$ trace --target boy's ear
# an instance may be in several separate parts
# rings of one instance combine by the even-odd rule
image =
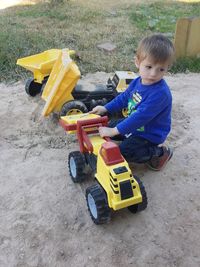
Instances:
[[[137,56],[134,57],[134,62],[136,67],[139,68],[139,60]]]

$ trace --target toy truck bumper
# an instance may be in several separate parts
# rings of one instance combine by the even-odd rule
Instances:
[[[123,200],[118,201],[112,200],[110,204],[112,209],[114,210],[118,210],[124,208],[134,205],[138,204],[142,202],[142,196],[136,196],[138,197],[133,197],[129,199]]]

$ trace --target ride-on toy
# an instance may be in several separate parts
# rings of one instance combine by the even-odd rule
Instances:
[[[126,89],[128,85],[136,76],[134,72],[118,71],[116,72],[113,77],[109,78],[106,85],[86,86],[77,83],[81,75],[77,65],[68,57],[76,52],[75,51],[66,49],[61,50],[57,49],[51,49],[42,53],[19,59],[18,58],[17,64],[33,72],[34,78],[28,79],[25,88],[27,94],[31,96],[35,96],[41,92],[42,98],[47,102],[43,111],[43,115],[46,116],[53,112],[59,112],[61,116],[84,113],[91,109],[97,105],[104,105]],[[125,112],[121,113],[125,116]]]
[[[133,213],[134,213],[144,210],[147,206],[147,198],[145,189],[139,178],[133,176],[128,164],[121,154],[118,146],[108,138],[101,138],[98,131],[98,127],[107,125],[108,118],[99,116],[94,114],[80,114],[76,115],[61,117],[60,122],[61,126],[69,133],[77,133],[80,151],[74,151],[69,153],[68,160],[69,172],[74,183],[81,182],[87,178],[86,167],[88,164],[95,172],[96,183],[86,189],[86,199],[89,212],[94,223],[99,224],[107,223],[110,219],[111,215],[111,210],[118,210],[126,207]]]

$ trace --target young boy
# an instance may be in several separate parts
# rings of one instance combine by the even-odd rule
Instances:
[[[140,76],[133,80],[127,89],[110,102],[104,106],[96,106],[90,113],[102,115],[107,112],[111,114],[119,111],[128,106],[128,117],[110,122],[109,127],[100,127],[99,130],[101,137],[108,136],[122,140],[119,146],[121,152],[127,161],[132,161],[138,163],[146,163],[152,170],[161,170],[170,159],[173,153],[171,149],[165,146],[161,145],[166,139],[171,129],[171,118],[172,98],[170,90],[163,78],[164,74],[168,71],[169,66],[172,64],[174,56],[174,47],[170,40],[160,34],[156,34],[145,38],[140,42],[136,53],[135,64],[139,71]]]

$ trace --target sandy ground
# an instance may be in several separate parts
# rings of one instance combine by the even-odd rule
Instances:
[[[74,184],[70,179],[67,166],[67,158],[69,151],[77,149],[76,139],[65,135],[64,131],[58,124],[57,116],[53,115],[47,118],[41,118],[41,112],[44,106],[43,100],[38,96],[34,98],[28,97],[24,91],[24,84],[20,82],[9,86],[4,84],[0,84],[0,234],[0,267],[68,267],[73,266],[77,267],[112,266],[116,267],[127,266],[141,267],[150,266],[161,267],[165,266],[200,267],[200,211],[199,194],[200,190],[199,167],[198,161],[200,157],[200,121],[199,117],[200,81],[200,74],[178,75],[165,77],[171,87],[174,100],[173,117],[173,129],[167,141],[174,147],[174,157],[162,172],[152,172],[142,165],[134,165],[133,173],[139,176],[145,185],[148,197],[148,207],[145,211],[133,215],[126,209],[113,213],[110,224],[98,226],[93,223],[87,210],[85,198],[85,189],[95,182],[90,178],[82,184]],[[91,83],[98,82],[105,83],[108,77],[106,73],[97,73],[83,78]]]

